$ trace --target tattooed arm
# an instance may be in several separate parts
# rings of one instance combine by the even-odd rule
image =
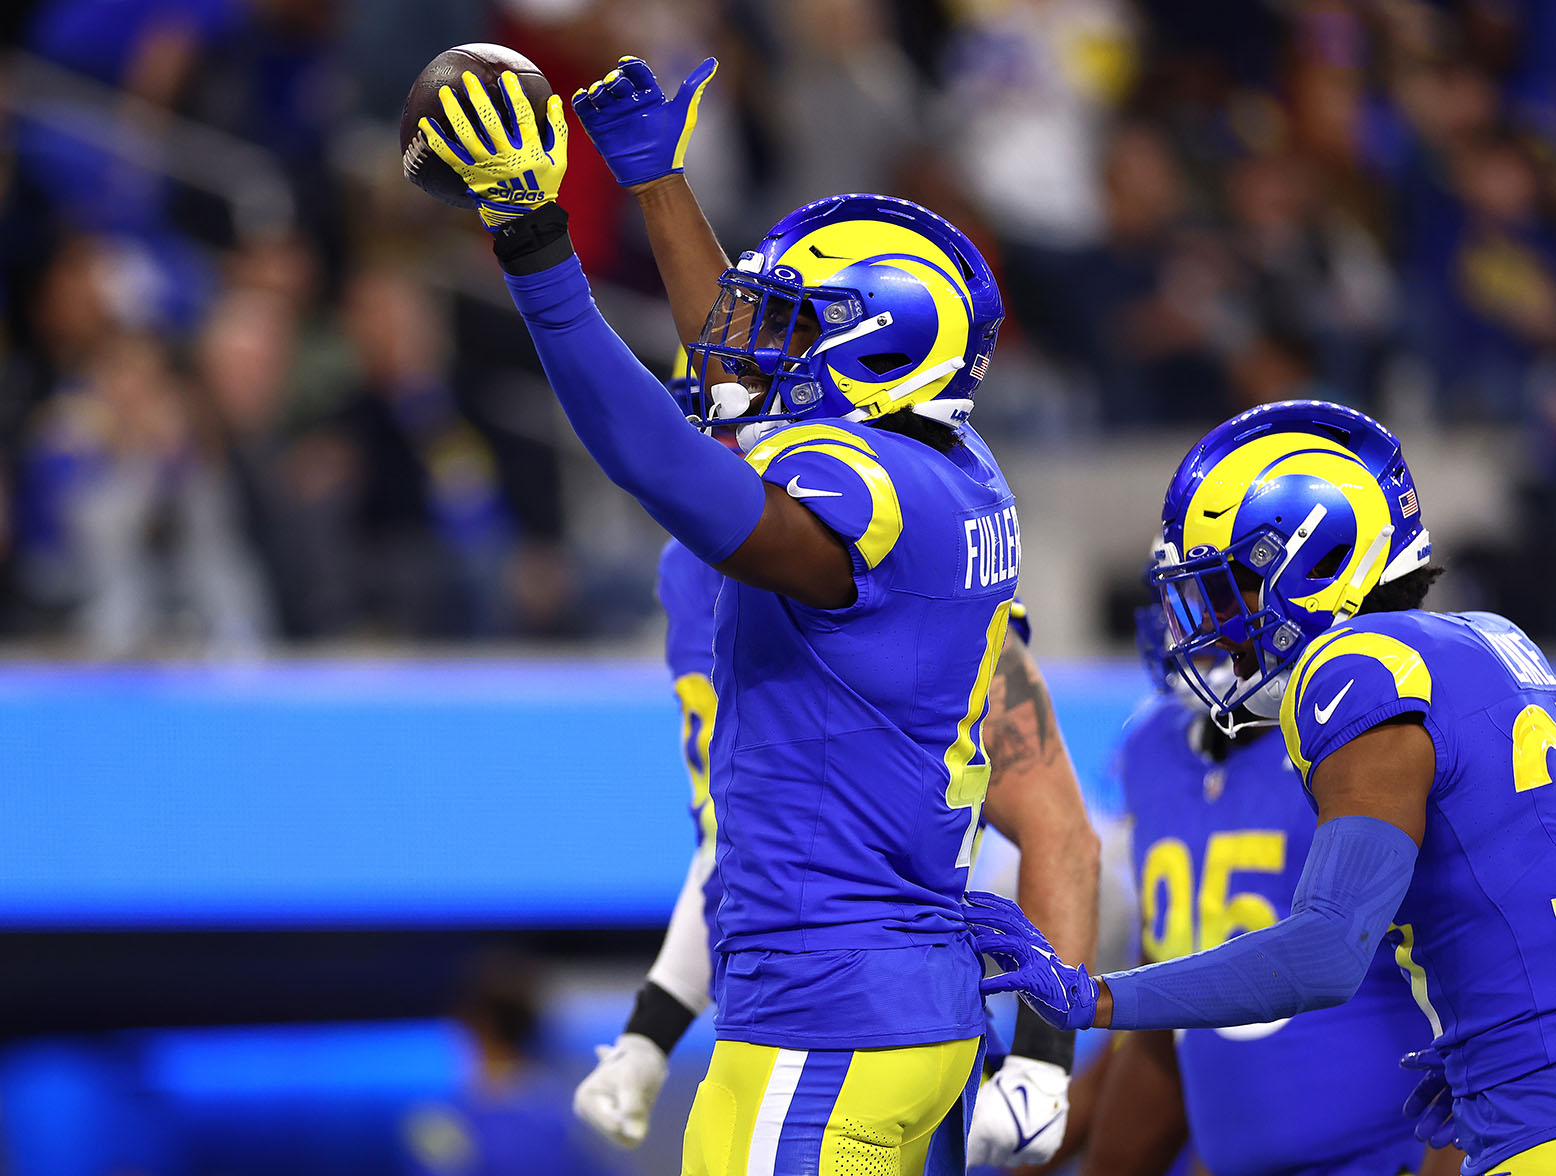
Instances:
[[[1015,900],[1068,960],[1091,960],[1096,952],[1100,843],[1087,818],[1080,791],[1041,676],[1019,636],[1007,635],[991,688],[982,736],[991,771],[984,811],[991,823],[1020,849]],[[1055,1030],[1022,1001],[1018,1008],[1008,1056],[979,1091],[970,1124],[967,1151],[968,1162],[1008,1167],[1048,1161],[1061,1145],[1066,1132],[1076,1033]]]
[[[1020,637],[1008,634],[990,693],[989,712],[983,727],[983,739],[992,769],[984,811],[990,823],[1021,850],[1016,899],[1032,921],[1042,928],[1060,957],[1069,962],[1093,962],[1097,944],[1100,842],[1089,821],[1078,784],[1040,672]]]

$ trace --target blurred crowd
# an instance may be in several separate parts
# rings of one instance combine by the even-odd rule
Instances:
[[[1522,430],[1533,519],[1556,511],[1556,238],[1556,4],[1521,0],[450,0],[46,0],[6,11],[0,112],[0,632],[116,658],[170,650],[237,654],[284,642],[572,637],[629,630],[650,606],[645,565],[623,578],[581,516],[576,459],[472,216],[439,205],[401,179],[395,128],[406,89],[427,59],[456,42],[500,40],[529,55],[564,96],[633,51],[671,84],[710,52],[722,61],[689,155],[695,185],[731,253],[797,203],[832,191],[885,190],[923,201],[970,230],[998,267],[1010,311],[988,387],[1003,431],[1038,446],[1076,436],[1202,424],[1267,400],[1322,394],[1408,424],[1486,422]],[[622,333],[656,371],[668,364],[671,329],[637,215],[580,135],[565,190],[579,253]]]

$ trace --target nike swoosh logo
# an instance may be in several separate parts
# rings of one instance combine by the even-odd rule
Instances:
[[[1058,1113],[1052,1116],[1029,1134],[1022,1134],[1021,1117],[1016,1111],[1007,1092],[1002,1087],[998,1087],[999,1092],[1006,1103],[1015,1127],[1016,1141],[1012,1151],[1013,1156],[1017,1155],[1033,1142],[1050,1126],[1059,1118]],[[1028,1096],[1025,1088],[1019,1088],[1023,1103],[1023,1111],[1028,1110]]]
[[[787,484],[785,490],[792,498],[799,499],[821,497],[842,497],[842,492],[826,490],[805,488],[799,485],[799,476],[795,475]]]
[[[1345,685],[1334,697],[1327,706],[1315,706],[1315,716],[1318,724],[1323,725],[1327,723],[1342,700],[1354,684],[1354,679],[1350,679]]]

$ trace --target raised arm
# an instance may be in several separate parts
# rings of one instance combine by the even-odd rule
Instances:
[[[718,278],[730,264],[684,175],[677,174],[632,188],[644,218],[654,258],[669,299],[678,334],[683,345],[696,342],[718,293]]]
[[[637,57],[623,57],[609,75],[573,96],[574,110],[618,181],[634,195],[642,211],[652,249],[682,344],[695,343],[718,293],[718,279],[730,264],[684,175],[685,150],[696,124],[701,95],[718,68],[716,60],[708,58],[682,83],[673,99],[667,99],[649,66]]]
[[[448,86],[440,91],[447,127],[422,119],[422,130],[433,150],[465,180],[489,229],[511,293],[528,326],[547,377],[577,435],[605,473],[700,558],[734,578],[820,608],[843,608],[856,598],[852,561],[841,539],[813,513],[762,478],[744,459],[689,425],[662,388],[600,316],[567,235],[567,214],[554,202],[566,168],[567,128],[560,99],[553,96],[546,113],[552,145],[546,146],[515,75],[503,74],[508,109],[499,112],[474,74],[462,78],[470,105],[485,133],[479,135]]]

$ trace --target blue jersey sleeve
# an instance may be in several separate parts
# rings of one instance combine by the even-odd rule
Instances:
[[[611,480],[634,496],[662,526],[710,564],[719,564],[735,552],[755,529],[765,508],[765,491],[737,455],[688,424],[664,389],[602,319],[576,258],[570,255],[548,268],[526,273],[523,234],[565,227],[565,212],[547,204],[503,231],[494,245],[508,270],[504,280],[525,321],[547,377],[579,440]],[[563,237],[530,255],[541,257]],[[519,254],[502,252],[517,243]]]
[[[816,424],[791,427],[764,440],[751,451],[747,458],[764,480],[779,486],[808,508],[845,541],[854,563],[856,580],[863,601],[869,576],[889,555],[902,535],[903,513],[893,481],[868,440],[838,425]]]
[[[1308,787],[1313,769],[1335,750],[1377,724],[1403,714],[1420,714],[1441,749],[1441,742],[1430,719],[1433,691],[1432,675],[1417,641],[1405,626],[1378,624],[1373,617],[1363,617],[1318,637],[1294,666],[1281,708],[1281,726],[1289,756]]]

